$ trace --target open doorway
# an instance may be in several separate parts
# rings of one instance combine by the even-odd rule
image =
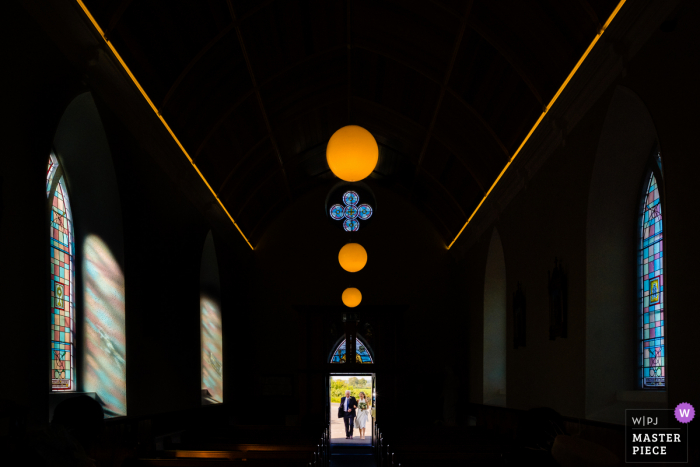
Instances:
[[[331,444],[337,444],[367,446],[372,445],[373,422],[376,416],[376,379],[374,373],[357,373],[349,374],[331,373],[329,380],[328,394],[330,402],[330,412]],[[356,417],[351,418],[353,425],[353,439],[347,439],[345,420],[338,417],[341,406],[342,399],[348,389],[357,402]],[[364,425],[364,440],[362,438],[359,426]],[[363,404],[360,393],[364,394],[365,398]]]

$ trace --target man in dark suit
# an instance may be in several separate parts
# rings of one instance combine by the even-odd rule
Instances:
[[[353,435],[354,421],[356,414],[357,402],[355,398],[351,396],[351,391],[346,389],[345,397],[341,398],[340,407],[340,411],[344,412],[344,419],[346,434],[346,439],[353,439]]]

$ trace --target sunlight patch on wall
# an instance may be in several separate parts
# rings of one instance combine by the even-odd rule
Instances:
[[[218,403],[223,402],[222,336],[221,315],[220,307],[218,302],[205,295],[201,295],[200,299],[201,321],[202,384],[203,402],[208,403]]]
[[[97,393],[105,411],[105,417],[123,416],[127,414],[126,399],[125,314],[125,288],[123,272],[106,244],[97,236],[89,235],[84,242],[84,258],[83,262],[84,282],[85,335],[84,340],[84,391]]]

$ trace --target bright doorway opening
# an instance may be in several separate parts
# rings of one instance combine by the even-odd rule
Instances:
[[[366,446],[372,445],[373,422],[376,415],[376,379],[374,374],[367,373],[357,374],[336,374],[330,374],[328,392],[330,403],[331,444]],[[353,426],[352,430],[353,438],[347,439],[345,419],[338,416],[344,409],[341,405],[341,401],[348,389],[357,402],[356,416],[351,418]],[[359,426],[364,425],[364,439],[362,439]],[[365,401],[363,406],[360,393],[364,393]]]

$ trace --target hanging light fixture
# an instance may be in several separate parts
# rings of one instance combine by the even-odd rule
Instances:
[[[348,307],[353,308],[359,305],[362,299],[362,295],[360,291],[356,288],[348,288],[344,290],[342,296],[342,300],[344,304]]]
[[[376,140],[370,132],[362,127],[355,125],[348,125],[337,130],[331,137],[328,143],[326,154],[328,163],[331,170],[338,178],[350,182],[357,182],[369,176],[376,167],[378,160],[378,146]]]
[[[352,273],[360,271],[365,267],[368,258],[367,253],[363,246],[357,243],[349,243],[342,247],[339,253],[338,258],[341,267],[345,270]]]

